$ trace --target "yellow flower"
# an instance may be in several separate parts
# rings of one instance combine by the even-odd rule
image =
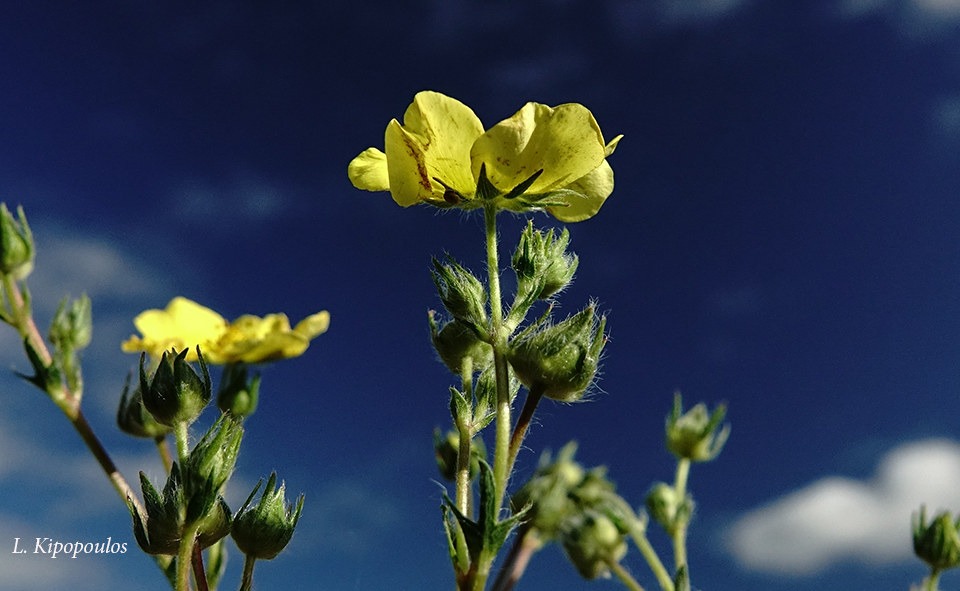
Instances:
[[[176,297],[170,301],[165,310],[153,309],[142,312],[134,320],[134,324],[143,337],[132,336],[120,345],[124,352],[136,352],[145,351],[155,359],[159,359],[163,352],[173,349],[180,351],[188,348],[187,361],[197,361],[196,350],[198,344],[209,362],[208,351],[227,328],[227,321],[219,314],[184,297]]]
[[[545,209],[557,219],[567,222],[581,221],[595,215],[613,189],[613,172],[607,161],[622,136],[605,143],[597,122],[585,106],[573,103],[552,107],[536,103],[526,103],[517,113],[486,131],[479,119],[470,108],[456,100],[436,92],[424,91],[417,94],[404,115],[402,124],[395,119],[386,126],[384,151],[370,147],[350,162],[347,174],[356,188],[371,191],[389,191],[396,202],[405,207],[419,203],[468,209],[481,207],[486,199],[495,199],[496,208],[517,211]]]
[[[186,298],[175,296],[164,310],[154,309],[143,312],[134,319],[134,324],[143,337],[132,336],[120,346],[124,352],[145,351],[158,360],[164,351],[189,349],[186,360],[197,361],[196,348],[199,345],[206,361],[215,364],[263,362],[299,356],[306,350],[311,340],[326,331],[329,325],[329,313],[324,311],[309,316],[292,328],[285,314],[270,314],[263,318],[251,315],[245,315],[229,323],[219,314]]]

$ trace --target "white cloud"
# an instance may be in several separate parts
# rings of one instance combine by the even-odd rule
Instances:
[[[182,217],[183,221],[194,223],[206,223],[212,219],[223,225],[223,230],[232,230],[232,223],[253,220],[260,221],[273,217],[288,204],[288,192],[277,183],[249,173],[235,175],[225,181],[212,182],[204,179],[196,179],[188,181],[173,189],[172,197],[176,204],[176,209]]]
[[[813,575],[837,562],[853,560],[872,564],[895,563],[910,560],[912,553],[910,529],[911,516],[924,503],[932,513],[942,509],[960,510],[960,442],[936,439],[908,443],[894,449],[884,456],[873,479],[865,481],[836,476],[822,479],[739,518],[726,534],[729,549],[744,568],[784,575]]]
[[[960,0],[838,0],[835,12],[839,17],[847,19],[857,19],[873,16],[881,16],[886,18],[902,33],[911,38],[918,39],[928,39],[937,38],[944,29],[960,25]]]
[[[612,24],[624,34],[632,38],[639,33],[669,32],[677,28],[708,25],[737,14],[750,5],[749,0],[652,0],[640,2],[633,0],[619,0],[608,4],[612,18]]]
[[[935,135],[942,139],[951,140],[960,138],[960,95],[954,95],[940,98],[933,107],[933,125]]]

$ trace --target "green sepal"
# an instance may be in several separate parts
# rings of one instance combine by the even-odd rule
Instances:
[[[520,183],[505,195],[503,198],[509,200],[514,199],[524,194],[527,189],[544,173],[544,169],[540,169],[525,180]]]
[[[28,338],[24,338],[23,342],[25,352],[34,372],[33,377],[19,372],[15,372],[17,376],[34,385],[45,392],[49,394],[52,386],[59,388],[62,385],[60,373],[54,364],[47,365],[40,356],[33,346]]]
[[[511,532],[523,518],[526,512],[526,507],[503,521],[498,519],[495,486],[492,470],[486,461],[480,461],[480,494],[478,519],[474,521],[460,512],[448,495],[444,494],[444,503],[447,511],[452,513],[465,541],[472,562],[475,562],[484,551],[489,555],[496,555]],[[451,546],[451,556],[454,561],[454,567],[458,568],[459,554],[456,550],[455,532],[447,525],[448,536]]]
[[[494,478],[491,467],[485,462],[480,462],[480,496],[478,520],[482,524],[483,546],[490,555],[496,555],[506,540],[512,530],[516,527],[526,514],[528,508],[521,509],[505,520],[499,520]]]
[[[471,405],[465,394],[454,387],[450,387],[450,410],[452,418],[458,428],[472,423],[473,413]]]
[[[448,544],[448,551],[454,571],[459,574],[464,574],[468,572],[470,563],[470,552],[466,544],[466,536],[458,516],[459,514],[455,507],[453,502],[446,493],[443,494],[444,501],[441,506],[442,518]]]
[[[129,374],[120,397],[116,419],[118,427],[124,432],[135,437],[154,438],[162,437],[171,432],[171,427],[163,425],[156,421],[150,413],[144,408],[140,389],[136,388],[131,395],[130,390],[130,377]]]
[[[482,201],[489,201],[496,198],[501,195],[500,191],[490,182],[487,176],[485,168],[485,163],[481,163],[477,181],[477,186],[475,196]]]

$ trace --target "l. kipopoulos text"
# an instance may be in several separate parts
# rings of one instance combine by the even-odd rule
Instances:
[[[29,548],[32,542],[32,554],[46,556],[50,558],[67,557],[74,559],[84,555],[109,554],[123,554],[127,552],[128,546],[126,542],[114,542],[110,536],[105,541],[93,542],[76,541],[66,542],[47,537],[37,537],[31,540],[23,540],[19,537],[15,537],[13,541],[13,549],[12,554],[22,555],[30,552]]]

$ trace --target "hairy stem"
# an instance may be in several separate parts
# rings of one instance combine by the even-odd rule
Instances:
[[[510,552],[507,556],[494,583],[492,591],[511,591],[522,577],[528,564],[534,553],[541,549],[544,544],[534,528],[524,527],[518,532]]]
[[[176,566],[176,591],[190,591],[190,578],[192,563],[192,558],[198,530],[197,524],[192,524],[187,527],[183,537],[180,542]]]
[[[253,556],[246,555],[242,575],[242,579],[240,589],[240,591],[251,591],[253,588],[253,573],[256,560]]]
[[[206,578],[206,573],[204,567],[202,550],[199,544],[194,544],[194,547],[192,555],[192,562],[194,577],[197,584],[197,591],[208,591],[208,586]]]
[[[688,514],[674,531],[672,536],[673,540],[675,569],[678,571],[682,568],[686,568],[688,581],[689,579],[689,566],[687,562],[686,537],[690,517]],[[690,466],[690,460],[686,458],[678,459],[674,488],[677,496],[682,502],[685,502]]]
[[[636,581],[633,577],[618,561],[610,560],[607,564],[613,574],[625,587],[631,591],[644,591],[643,587]]]
[[[508,471],[512,471],[517,456],[531,422],[536,409],[544,393],[544,387],[535,384],[529,391],[511,437],[509,448]]]
[[[495,484],[496,504],[497,511],[501,509],[509,475],[509,446],[511,434],[511,416],[508,367],[506,358],[507,336],[504,331],[498,256],[498,242],[496,226],[496,208],[488,204],[484,209],[491,324],[490,332],[493,351],[497,397],[493,475]]]
[[[674,591],[675,587],[670,575],[666,569],[652,545],[650,543],[644,531],[638,528],[634,528],[631,535],[638,549],[652,571],[658,582],[662,591]]]

